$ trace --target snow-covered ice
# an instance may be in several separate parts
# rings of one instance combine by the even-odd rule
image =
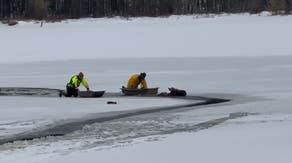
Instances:
[[[181,104],[190,103],[186,100],[164,99],[159,99],[148,97],[142,99],[133,97],[125,99],[126,98],[112,98],[90,99],[63,98],[25,97],[4,97],[6,96],[0,98],[1,104],[0,113],[1,111],[0,120],[0,131],[1,129],[0,137],[23,132],[28,131],[34,128],[45,127],[46,125],[50,125],[62,120],[64,121],[70,119],[79,119],[87,117],[93,114],[108,112],[120,111],[124,111],[136,109],[141,108],[151,108],[156,107],[177,105]],[[114,101],[118,103],[118,105],[108,105],[106,101]]]
[[[149,87],[159,86],[161,91],[165,91],[171,86],[186,89],[190,95],[194,95],[233,99],[229,103],[200,107],[187,108],[177,111],[155,113],[124,118],[85,126],[83,129],[64,136],[42,138],[29,141],[20,141],[0,146],[0,162],[25,162],[29,163],[52,162],[58,163],[97,162],[165,162],[169,163],[184,162],[264,162],[271,163],[278,162],[285,163],[291,162],[292,112],[291,108],[292,100],[292,55],[290,26],[292,16],[224,15],[213,18],[193,18],[196,16],[188,16],[164,18],[137,18],[129,20],[109,19],[97,19],[71,20],[55,24],[46,23],[42,29],[38,24],[22,22],[17,26],[11,27],[0,25],[0,43],[5,46],[1,47],[0,87],[43,87],[63,89],[67,81],[74,74],[83,71],[92,89],[118,92],[120,87],[125,84],[131,73],[146,72]],[[26,131],[66,119],[84,117],[94,113],[135,109],[159,106],[182,104],[188,102],[183,100],[144,98],[111,98],[89,99],[33,97],[8,97],[0,96],[0,136]],[[209,128],[194,128],[193,126],[221,118],[227,119]],[[234,119],[227,117],[233,113],[247,113],[247,116]],[[108,100],[118,101],[118,105],[105,105]],[[81,57],[83,60],[73,60]]]
[[[46,23],[40,29],[40,23],[26,22],[20,22],[17,26],[9,27],[0,24],[0,35],[1,53],[6,57],[1,58],[0,62],[14,62],[47,60],[89,58],[117,58],[133,57],[137,58],[154,57],[205,57],[228,56],[253,56],[290,55],[292,51],[290,47],[291,37],[290,28],[292,20],[292,16],[264,16],[241,14],[243,15],[217,16],[214,18],[198,18],[195,16],[172,16],[169,18],[135,18],[128,20],[116,18],[108,19],[88,19],[63,21],[59,23]]]

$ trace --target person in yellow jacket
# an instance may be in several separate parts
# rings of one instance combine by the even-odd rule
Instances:
[[[146,80],[145,81],[146,74],[144,71],[143,73],[137,74],[132,75],[128,81],[127,88],[130,89],[137,89],[139,86],[139,84],[141,89],[146,89],[148,88]]]
[[[81,72],[77,75],[72,76],[69,82],[70,83],[67,83],[66,87],[66,91],[67,91],[65,96],[67,97],[71,97],[72,96],[77,97],[78,95],[78,89],[79,91],[78,87],[79,87],[81,83],[87,90],[88,91],[90,91],[89,86],[87,82],[84,77],[84,74]]]

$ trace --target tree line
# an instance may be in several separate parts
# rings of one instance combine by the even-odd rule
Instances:
[[[244,12],[257,13],[266,10],[271,11],[276,14],[290,14],[291,8],[292,0],[0,0],[0,18],[5,19],[58,19],[69,18],[92,17],[105,17],[120,16],[125,17],[148,16],[159,16],[178,15],[208,13],[237,13]]]

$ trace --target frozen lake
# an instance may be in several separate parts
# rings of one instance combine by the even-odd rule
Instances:
[[[278,132],[277,136],[286,147],[274,149],[285,151],[291,148],[287,135],[291,135],[290,125],[292,120],[291,101],[292,66],[291,65],[292,57],[287,56],[275,57],[230,57],[208,58],[164,58],[142,59],[112,59],[78,60],[46,62],[15,64],[0,64],[0,75],[2,79],[0,85],[4,87],[42,87],[63,89],[70,76],[80,71],[84,72],[92,89],[118,92],[120,87],[125,84],[129,76],[134,73],[147,72],[147,79],[150,87],[159,86],[161,91],[165,91],[171,86],[186,89],[189,94],[194,95],[233,99],[230,103],[196,109],[196,107],[183,110],[135,116],[103,123],[86,126],[81,130],[62,137],[50,137],[31,141],[17,142],[0,147],[0,161],[29,162],[38,162],[49,161],[62,162],[67,159],[71,162],[83,160],[93,162],[97,160],[110,161],[109,155],[120,157],[123,162],[127,162],[127,155],[137,148],[149,155],[154,155],[153,159],[144,159],[144,161],[158,161],[162,159],[153,153],[176,146],[183,151],[176,156],[168,156],[175,151],[171,150],[160,155],[177,161],[182,160],[186,162],[192,160],[190,151],[195,150],[199,151],[203,148],[195,143],[191,148],[188,144],[180,143],[180,138],[190,142],[204,142],[215,141],[214,134],[226,134],[231,135],[232,131],[240,130],[243,134],[239,135],[241,143],[233,150],[238,159],[242,157],[241,152],[248,150],[244,143],[248,144],[256,140],[247,138],[246,133],[256,136],[263,136],[261,132],[269,133],[274,131]],[[1,105],[1,135],[7,135],[32,129],[58,121],[97,113],[171,105],[189,103],[183,100],[144,98],[130,98],[120,99],[115,98],[87,99],[64,98],[12,97],[0,96]],[[216,127],[200,131],[195,125],[226,117],[227,121],[223,121]],[[214,146],[232,143],[228,137],[219,136],[214,144],[207,143],[208,149]],[[238,120],[228,120],[229,113],[249,113],[248,117]],[[276,144],[270,144],[268,151],[261,151],[259,155],[272,153]],[[108,100],[117,100],[119,105],[113,106],[105,105]],[[257,139],[258,143],[263,144],[272,140],[272,136],[265,139]],[[291,156],[278,152],[278,156],[287,159]],[[130,162],[136,162],[138,157],[131,157]],[[199,156],[200,160],[213,161]],[[246,158],[241,160],[254,161]],[[223,152],[224,158],[228,156]],[[281,135],[286,135],[282,140]],[[195,135],[195,141],[191,135]],[[210,152],[215,152],[211,148]],[[228,148],[223,151],[228,152]],[[152,150],[154,146],[156,150]]]
[[[0,63],[0,87],[34,87],[64,89],[71,76],[83,70],[91,89],[112,92],[119,92],[121,87],[126,84],[129,77],[135,73],[146,72],[149,87],[160,87],[160,92],[167,91],[168,86],[185,89],[189,95],[232,99],[227,103],[192,107],[134,115],[86,125],[81,129],[62,136],[52,136],[0,145],[0,162],[29,163],[78,163],[82,162],[91,163],[101,162],[144,163],[155,162],[172,163],[215,162],[240,163],[253,162],[276,163],[290,163],[292,159],[291,153],[292,121],[292,71],[291,24],[292,16],[271,16],[266,12],[258,15],[240,14],[173,16],[166,18],[135,18],[126,20],[118,18],[111,18],[71,20],[46,24],[41,28],[37,22],[21,22],[13,28],[0,23],[1,58]],[[97,99],[89,99],[44,97],[0,96],[0,138],[24,132],[30,132],[77,119],[108,114],[171,106],[184,105],[190,102],[181,99],[135,98],[119,98],[109,97]],[[109,100],[118,102],[118,105],[106,105]]]

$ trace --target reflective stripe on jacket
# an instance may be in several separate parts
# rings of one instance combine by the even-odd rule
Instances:
[[[147,83],[145,79],[140,82],[139,79],[139,74],[134,74],[136,75],[132,75],[130,78],[128,82],[127,88],[132,88],[130,89],[138,88],[139,85],[141,85],[141,88],[145,89],[149,88],[147,87]]]
[[[89,86],[87,82],[84,78],[81,80],[79,79],[77,75],[74,75],[70,80],[68,84],[67,82],[67,85],[68,87],[77,88],[80,86],[80,82],[85,88],[89,88]]]

